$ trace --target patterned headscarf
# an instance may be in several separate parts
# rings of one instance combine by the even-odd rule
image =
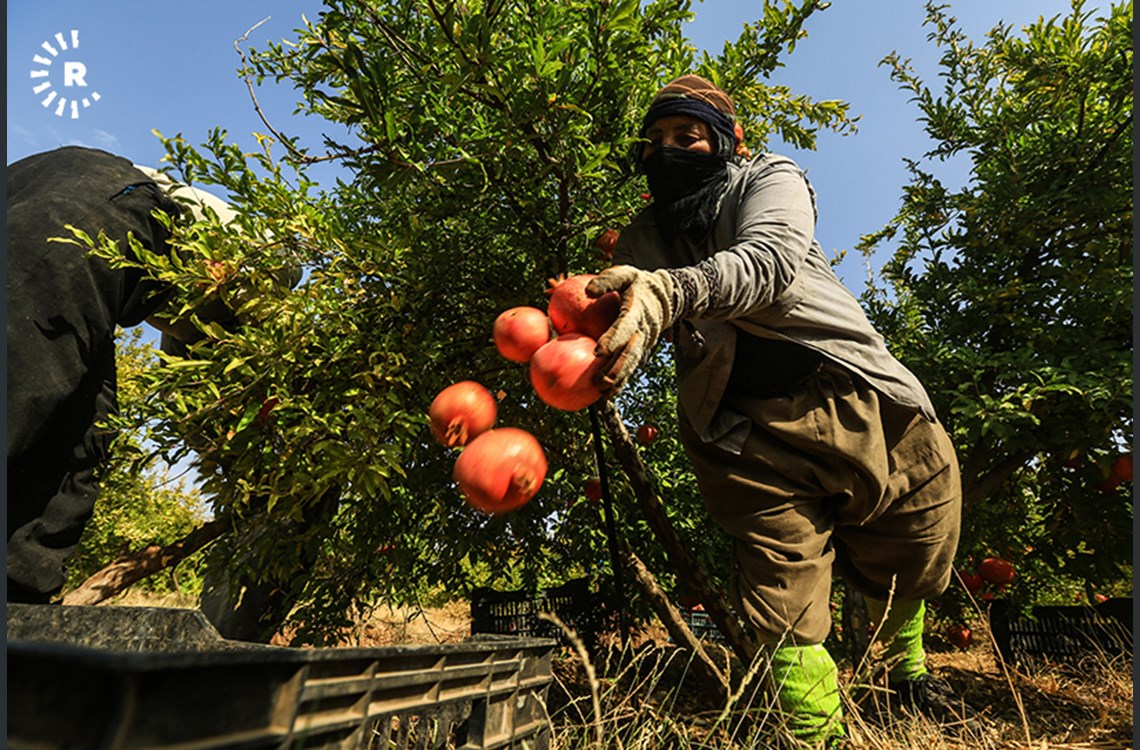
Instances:
[[[643,136],[653,122],[663,117],[683,114],[693,116],[707,123],[715,136],[716,146],[715,153],[727,159],[731,157],[736,149],[735,106],[728,94],[710,81],[698,75],[690,74],[680,77],[669,83],[660,90],[651,103],[643,120],[639,135]]]

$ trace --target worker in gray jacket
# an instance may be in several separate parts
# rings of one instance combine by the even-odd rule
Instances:
[[[852,294],[837,279],[814,236],[816,198],[804,174],[791,159],[769,153],[745,158],[730,96],[709,81],[688,74],[662,88],[643,119],[637,165],[646,176],[653,200],[619,236],[612,266],[587,287],[591,297],[617,290],[623,297],[622,314],[598,343],[598,355],[608,358],[604,386],[618,391],[650,354],[661,333],[671,330],[677,371],[679,431],[710,515],[735,539],[732,599],[767,651],[790,728],[801,739],[813,743],[839,741],[843,735],[836,665],[822,645],[831,625],[829,602],[833,573],[841,574],[866,597],[873,619],[882,622],[890,681],[903,703],[932,710],[952,708],[945,685],[927,673],[922,642],[925,599],[940,594],[949,584],[960,529],[961,491],[955,451],[922,385],[887,349]]]

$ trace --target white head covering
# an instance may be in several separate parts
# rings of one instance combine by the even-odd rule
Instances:
[[[206,218],[204,208],[208,207],[214,211],[223,225],[229,224],[237,217],[237,213],[223,200],[211,194],[201,190],[174,182],[167,174],[149,167],[135,164],[134,167],[144,173],[158,185],[163,191],[182,207],[190,211],[196,221]]]

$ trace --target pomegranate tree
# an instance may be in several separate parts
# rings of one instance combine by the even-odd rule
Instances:
[[[597,274],[579,274],[567,278],[561,277],[550,280],[548,314],[555,331],[559,334],[579,333],[596,340],[604,334],[617,318],[621,307],[621,296],[616,292],[610,292],[596,299],[589,298],[585,292],[586,286]]]
[[[538,308],[529,306],[517,306],[502,312],[496,319],[493,326],[493,341],[499,354],[510,361],[522,363],[528,362],[535,351],[550,340],[550,322],[546,314]]]
[[[550,406],[565,411],[577,411],[590,405],[602,397],[598,382],[605,359],[595,356],[596,341],[592,338],[579,333],[570,333],[556,337],[536,351],[530,362],[529,376],[531,383],[539,397]]]
[[[455,463],[453,477],[465,499],[472,507],[487,513],[504,513],[520,508],[532,499],[543,483],[548,467],[544,452],[538,440],[530,433],[522,429],[511,427],[503,427],[485,431],[463,449]]]
[[[468,380],[455,383],[443,389],[435,398],[428,409],[432,433],[440,443],[448,447],[463,446],[493,426],[497,415],[497,406],[491,393],[478,382]]]

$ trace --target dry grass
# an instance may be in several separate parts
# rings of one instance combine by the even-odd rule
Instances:
[[[947,682],[982,715],[977,725],[941,725],[896,711],[884,718],[853,701],[857,680],[850,669],[840,671],[850,750],[1124,750],[1133,746],[1133,684],[1131,659],[1094,654],[1075,664],[1028,663],[1013,667],[1001,662],[982,627],[980,644],[967,651],[941,650],[932,643],[929,663],[932,671]],[[710,695],[687,685],[687,655],[655,637],[642,633],[625,649],[610,648],[595,654],[600,712],[592,712],[587,702],[590,686],[579,656],[570,653],[555,661],[555,685],[551,697],[551,712],[557,728],[555,748],[676,748],[683,750],[713,748],[792,748],[764,691],[753,688],[737,666],[732,696]],[[599,725],[603,743],[589,741]]]
[[[983,626],[978,625],[975,644],[968,652],[947,648],[934,637],[928,647],[929,667],[984,716],[981,730],[936,725],[925,719],[893,714],[886,720],[876,719],[851,700],[858,680],[849,668],[840,670],[851,750],[1125,750],[1133,747],[1133,660],[1096,655],[1072,664],[1031,663],[1012,666],[1001,663]],[[790,749],[767,694],[758,687],[764,675],[758,664],[752,675],[733,662],[733,695],[714,694],[701,690],[691,672],[688,653],[670,644],[663,628],[648,627],[636,632],[623,648],[605,638],[592,655],[577,647],[562,648],[553,656],[554,679],[547,706],[553,722],[552,750],[611,748],[623,750],[765,748]],[[461,642],[470,636],[469,604],[459,601],[437,609],[378,606],[345,635],[342,646],[381,646]],[[194,606],[185,602],[123,599],[114,603],[133,606]],[[710,644],[715,659],[727,664],[732,661],[725,650]]]

